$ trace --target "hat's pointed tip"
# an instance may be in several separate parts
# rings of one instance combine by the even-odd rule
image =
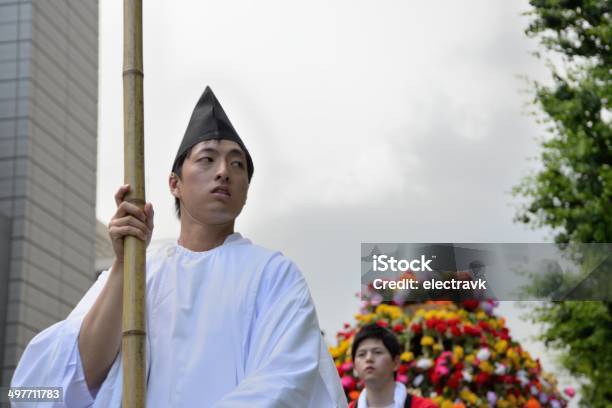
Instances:
[[[217,105],[218,103],[216,96],[212,90],[210,86],[207,85],[201,97],[202,102],[203,101],[208,101],[208,103],[213,103],[211,104]]]

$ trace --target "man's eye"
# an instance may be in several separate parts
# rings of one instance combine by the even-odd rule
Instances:
[[[236,167],[243,168],[244,168],[244,164],[240,161],[236,161],[232,162],[232,165]]]
[[[202,161],[208,163],[214,162],[213,161],[212,157],[204,156],[197,160],[199,161]]]

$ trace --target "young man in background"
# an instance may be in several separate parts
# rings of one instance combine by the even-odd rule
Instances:
[[[404,384],[395,381],[395,373],[400,365],[400,345],[394,333],[387,329],[371,323],[361,328],[354,338],[351,352],[356,374],[365,383],[365,388],[361,393],[358,400],[352,403],[348,408],[436,408],[437,406],[430,400],[409,394]]]

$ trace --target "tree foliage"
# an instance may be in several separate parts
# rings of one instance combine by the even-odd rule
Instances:
[[[555,241],[560,243],[573,242],[612,242],[612,143],[611,118],[612,92],[611,69],[612,54],[610,50],[612,27],[610,20],[611,2],[602,0],[590,1],[558,0],[531,0],[532,10],[529,14],[534,18],[526,31],[528,35],[539,39],[546,50],[562,54],[562,67],[551,66],[553,84],[547,86],[534,81],[535,95],[534,103],[541,109],[543,120],[549,124],[550,134],[543,143],[541,157],[542,169],[526,179],[514,189],[516,193],[525,197],[530,201],[518,214],[519,221],[537,226],[548,226],[556,231]]]
[[[550,64],[553,84],[544,85],[533,81],[535,93],[534,103],[539,109],[550,133],[542,144],[541,169],[523,180],[513,191],[527,199],[527,204],[518,212],[517,221],[536,226],[545,226],[554,229],[556,243],[581,242],[612,242],[612,145],[611,118],[612,90],[611,15],[612,3],[608,0],[531,0],[531,21],[525,32],[529,36],[538,39],[548,54],[560,57],[561,63]],[[573,374],[587,380],[582,388],[582,405],[592,407],[612,407],[612,307],[610,302],[560,302],[545,304],[535,309],[533,319],[546,324],[541,338],[547,345],[561,351],[561,363]]]

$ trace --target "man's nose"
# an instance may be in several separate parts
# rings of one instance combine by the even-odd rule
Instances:
[[[224,160],[219,160],[219,165],[217,169],[217,173],[215,178],[216,180],[220,180],[229,181],[229,171],[228,166],[225,162]]]

